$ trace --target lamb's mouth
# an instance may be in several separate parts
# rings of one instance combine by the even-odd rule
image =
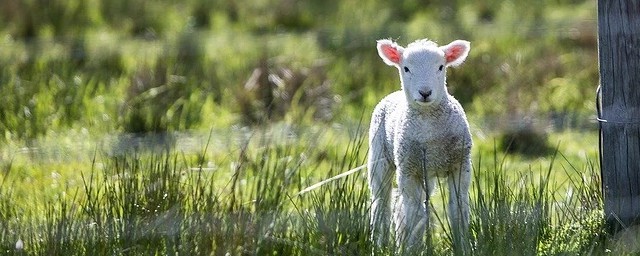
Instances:
[[[422,105],[427,105],[433,102],[433,100],[429,98],[424,98],[422,99],[416,99],[414,100],[417,104]]]

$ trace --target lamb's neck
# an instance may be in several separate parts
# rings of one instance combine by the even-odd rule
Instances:
[[[451,110],[451,104],[449,104],[450,98],[446,97],[437,104],[422,105],[412,104],[411,103],[408,109],[408,114],[411,116],[418,117],[426,119],[436,119],[444,115],[448,114]]]

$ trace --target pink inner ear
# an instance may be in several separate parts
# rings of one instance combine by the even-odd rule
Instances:
[[[462,46],[455,45],[450,47],[449,47],[445,53],[446,62],[448,63],[454,61],[460,57],[464,51],[464,47]]]
[[[399,63],[401,57],[397,49],[392,47],[388,45],[382,45],[382,50],[385,56],[391,61],[395,63]]]

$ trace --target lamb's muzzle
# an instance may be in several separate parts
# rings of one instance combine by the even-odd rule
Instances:
[[[428,102],[430,100],[428,99],[431,94],[432,94],[432,90],[429,90],[425,92],[424,90],[418,90],[419,94],[423,97],[422,101],[424,102]]]

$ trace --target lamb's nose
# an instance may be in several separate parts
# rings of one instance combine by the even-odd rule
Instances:
[[[426,91],[420,90],[419,89],[419,94],[425,99],[426,99],[432,94],[432,90],[429,90],[425,92]]]

